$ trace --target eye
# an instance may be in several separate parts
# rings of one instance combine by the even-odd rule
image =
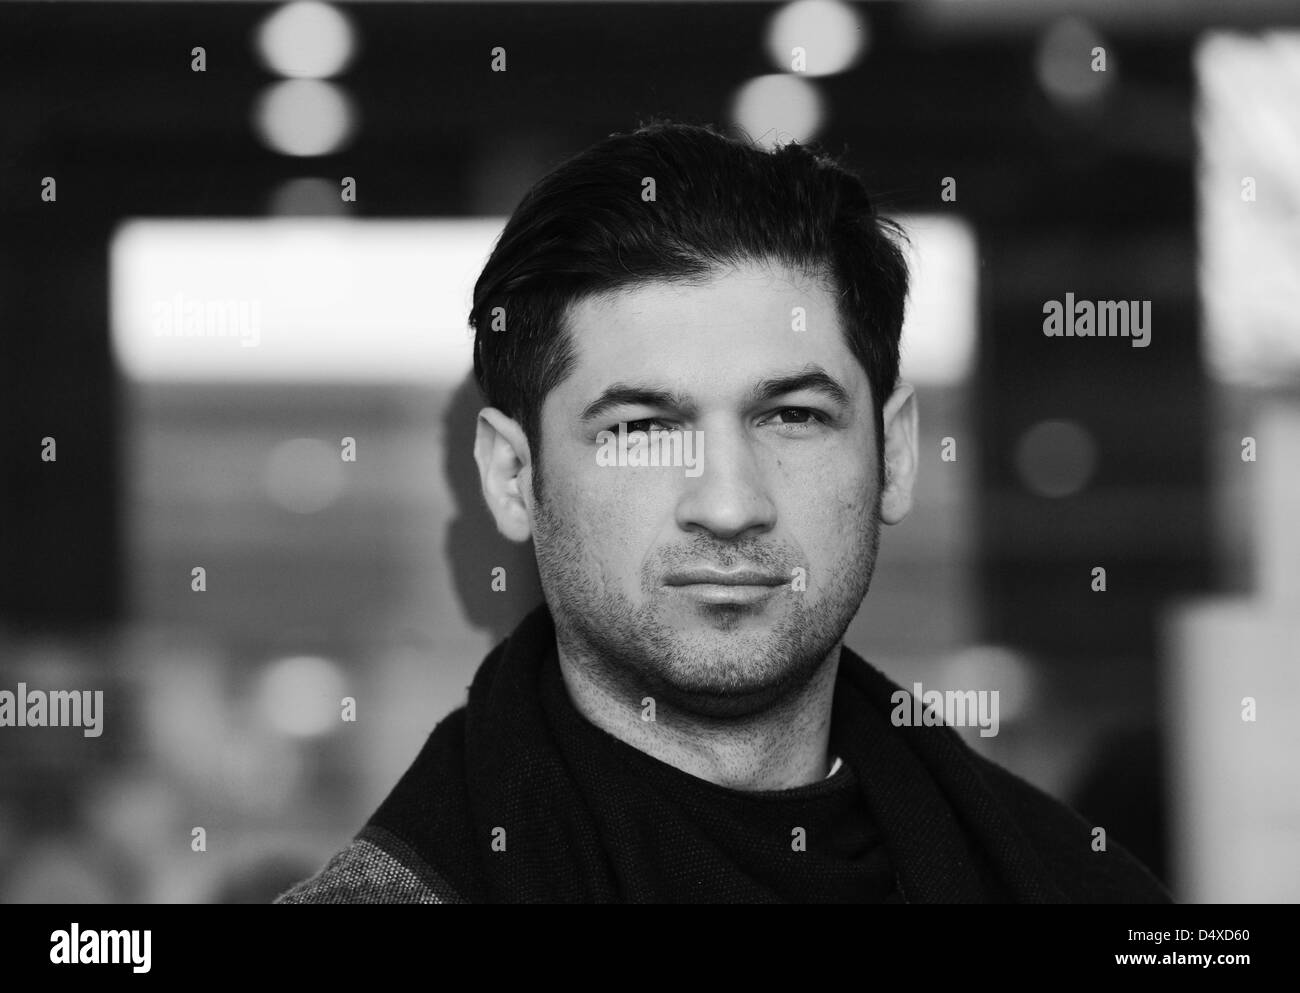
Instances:
[[[828,417],[818,412],[807,408],[792,407],[780,409],[774,413],[781,416],[795,415],[796,419],[792,422],[788,421],[781,426],[794,429],[786,433],[801,433],[812,429],[816,426],[828,423]]]
[[[670,427],[662,420],[655,418],[643,419],[633,421],[621,422],[621,425],[616,425],[610,430],[617,434],[620,426],[625,426],[628,434],[640,432],[649,434],[650,425],[656,425],[662,430],[670,430]]]

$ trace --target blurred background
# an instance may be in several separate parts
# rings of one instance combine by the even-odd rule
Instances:
[[[1288,2],[804,2],[788,3],[0,3],[0,688],[103,690],[103,730],[0,727],[0,901],[263,902],[312,871],[359,829],[465,689],[484,654],[541,598],[529,552],[499,539],[482,503],[471,449],[477,398],[466,319],[472,285],[506,217],[532,182],[594,141],[656,115],[723,126],[765,142],[815,139],[859,169],[885,209],[912,231],[916,284],[904,337],[904,376],[918,386],[922,460],[913,516],[885,532],[875,582],[847,642],[903,685],[999,690],[1001,733],[969,743],[1104,826],[1186,901],[1296,901],[1300,887],[1300,498],[1300,7]],[[1043,336],[1043,304],[1075,298],[1151,301],[1151,343]]]

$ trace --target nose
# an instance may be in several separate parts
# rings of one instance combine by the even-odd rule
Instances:
[[[752,441],[739,426],[721,427],[701,427],[703,442],[700,475],[685,478],[685,486],[677,506],[677,525],[687,531],[707,531],[718,539],[733,540],[768,531],[775,526],[776,508],[767,487],[763,465]]]

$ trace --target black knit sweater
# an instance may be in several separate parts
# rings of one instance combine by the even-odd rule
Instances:
[[[1093,850],[1092,827],[1068,808],[974,752],[948,727],[895,727],[889,718],[897,686],[846,647],[842,650],[833,706],[830,745],[846,766],[827,780],[790,790],[756,793],[726,789],[695,778],[632,748],[587,722],[570,703],[559,670],[552,617],[543,604],[487,656],[475,677],[467,702],[436,727],[413,764],[362,831],[317,874],[278,898],[283,903],[396,902],[1171,902],[1162,886],[1112,838],[1103,852]]]

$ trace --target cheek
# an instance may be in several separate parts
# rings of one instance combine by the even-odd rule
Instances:
[[[597,577],[600,582],[635,588],[640,586],[640,569],[660,534],[662,521],[671,517],[672,495],[641,474],[618,468],[596,467],[588,472],[575,473],[558,488],[555,512],[563,519],[574,557],[581,563],[581,569]]]
[[[825,565],[859,555],[863,542],[868,539],[877,493],[873,466],[854,467],[845,460],[838,466],[828,461],[829,470],[820,472],[797,490],[788,491],[786,529],[810,558],[813,565]]]

